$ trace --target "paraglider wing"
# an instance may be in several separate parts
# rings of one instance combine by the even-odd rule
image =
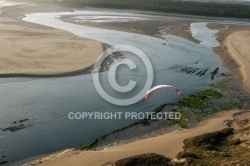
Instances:
[[[176,91],[177,94],[181,94],[180,90],[179,90],[176,88],[170,85],[159,85],[157,86],[156,86],[152,88],[148,91],[147,92],[145,95],[145,99],[147,100],[152,93],[157,90],[163,88],[170,88]]]

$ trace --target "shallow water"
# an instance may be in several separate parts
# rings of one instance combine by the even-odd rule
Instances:
[[[93,39],[112,45],[124,44],[136,47],[143,51],[150,59],[154,69],[154,85],[163,84],[167,84],[174,85],[182,90],[182,96],[177,96],[173,92],[166,90],[160,91],[156,93],[147,101],[142,100],[134,105],[123,107],[110,104],[101,98],[94,88],[91,75],[84,75],[56,78],[0,78],[0,93],[1,97],[0,112],[0,122],[1,128],[5,128],[9,126],[14,126],[13,122],[28,118],[28,120],[23,123],[27,128],[13,132],[4,131],[0,130],[1,139],[0,146],[0,156],[5,154],[7,160],[11,160],[18,161],[30,157],[52,152],[66,148],[70,148],[91,141],[97,137],[114,130],[130,124],[138,120],[93,120],[89,119],[79,120],[68,120],[68,112],[89,112],[93,111],[98,112],[123,112],[127,111],[142,112],[150,112],[159,105],[167,101],[173,101],[204,88],[211,82],[209,73],[219,66],[221,73],[226,71],[221,65],[219,58],[212,51],[211,46],[216,45],[216,41],[211,39],[210,30],[199,24],[192,30],[193,34],[198,29],[202,27],[205,33],[202,38],[203,44],[196,44],[185,40],[181,38],[169,35],[163,35],[164,40],[144,35],[87,27],[64,22],[58,18],[63,15],[110,15],[129,16],[145,18],[154,18],[154,16],[140,14],[97,11],[83,11],[56,13],[43,13],[29,14],[23,20],[66,30],[76,35]],[[134,58],[138,66],[138,71],[132,71],[125,68],[120,70],[118,81],[122,84],[134,79],[138,84],[137,90],[133,91],[125,96],[112,90],[105,80],[107,80],[107,72],[102,73],[103,85],[108,92],[114,96],[122,98],[136,94],[145,83],[146,77],[145,68],[140,60]],[[206,42],[206,34],[209,42]],[[18,121],[15,125],[21,124]],[[162,44],[167,42],[167,45]],[[133,55],[127,55],[133,57]]]
[[[205,45],[211,47],[216,47],[220,45],[220,43],[216,40],[215,35],[218,31],[219,30],[209,30],[205,31],[203,30],[207,28],[207,23],[202,22],[200,23],[191,23],[190,27],[190,31],[191,31],[193,37],[197,39],[197,40],[201,42],[200,43],[201,45]]]

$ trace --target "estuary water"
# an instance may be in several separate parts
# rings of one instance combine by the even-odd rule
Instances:
[[[9,164],[31,157],[49,153],[67,148],[71,148],[89,142],[102,135],[117,129],[124,127],[137,121],[136,119],[123,119],[101,120],[95,119],[71,120],[67,117],[69,112],[151,112],[153,109],[167,101],[171,102],[199,90],[204,89],[207,85],[211,83],[210,77],[210,73],[219,67],[219,73],[227,72],[221,65],[220,59],[212,52],[212,47],[218,45],[217,41],[211,39],[211,34],[216,33],[206,28],[206,23],[190,26],[194,36],[203,41],[199,45],[175,36],[169,35],[162,35],[161,39],[144,35],[90,27],[78,25],[61,21],[59,18],[66,15],[81,15],[81,17],[92,15],[99,16],[118,16],[154,19],[154,15],[119,12],[93,11],[84,10],[82,11],[53,13],[37,13],[27,14],[23,20],[34,23],[65,30],[78,36],[93,39],[113,46],[120,45],[128,45],[133,46],[141,50],[147,55],[151,62],[154,70],[154,80],[153,85],[166,84],[174,85],[182,91],[182,95],[179,96],[169,90],[165,90],[155,93],[148,101],[142,100],[132,105],[123,107],[110,104],[100,97],[93,84],[92,75],[83,75],[53,78],[0,78],[0,93],[1,97],[0,108],[0,126],[2,130],[0,130],[1,141],[0,142],[0,156],[6,156],[4,160],[12,161]],[[136,90],[124,96],[112,90],[105,80],[108,76],[107,72],[101,73],[104,88],[112,95],[118,98],[126,98],[134,95],[139,91],[145,83],[147,77],[144,64],[133,55],[128,55],[137,62],[138,70],[132,71],[125,67],[119,71],[118,82],[125,85],[130,80],[136,80],[138,86]],[[10,131],[12,126],[22,128],[13,132]],[[199,28],[205,34],[200,34]]]

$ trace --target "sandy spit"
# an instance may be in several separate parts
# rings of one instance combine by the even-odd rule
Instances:
[[[64,31],[50,28],[40,28],[21,22],[4,22],[0,22],[0,48],[1,52],[0,55],[0,76],[23,75],[63,75],[63,73],[70,73],[81,70],[94,64],[96,60],[103,50],[103,46],[100,42],[84,38],[81,38]]]

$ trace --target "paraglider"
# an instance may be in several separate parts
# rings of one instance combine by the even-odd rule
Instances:
[[[156,86],[152,88],[148,91],[147,92],[145,95],[145,100],[147,100],[152,93],[157,90],[163,88],[170,88],[176,91],[177,94],[181,94],[180,90],[179,90],[176,88],[170,85],[159,85],[157,86]]]

